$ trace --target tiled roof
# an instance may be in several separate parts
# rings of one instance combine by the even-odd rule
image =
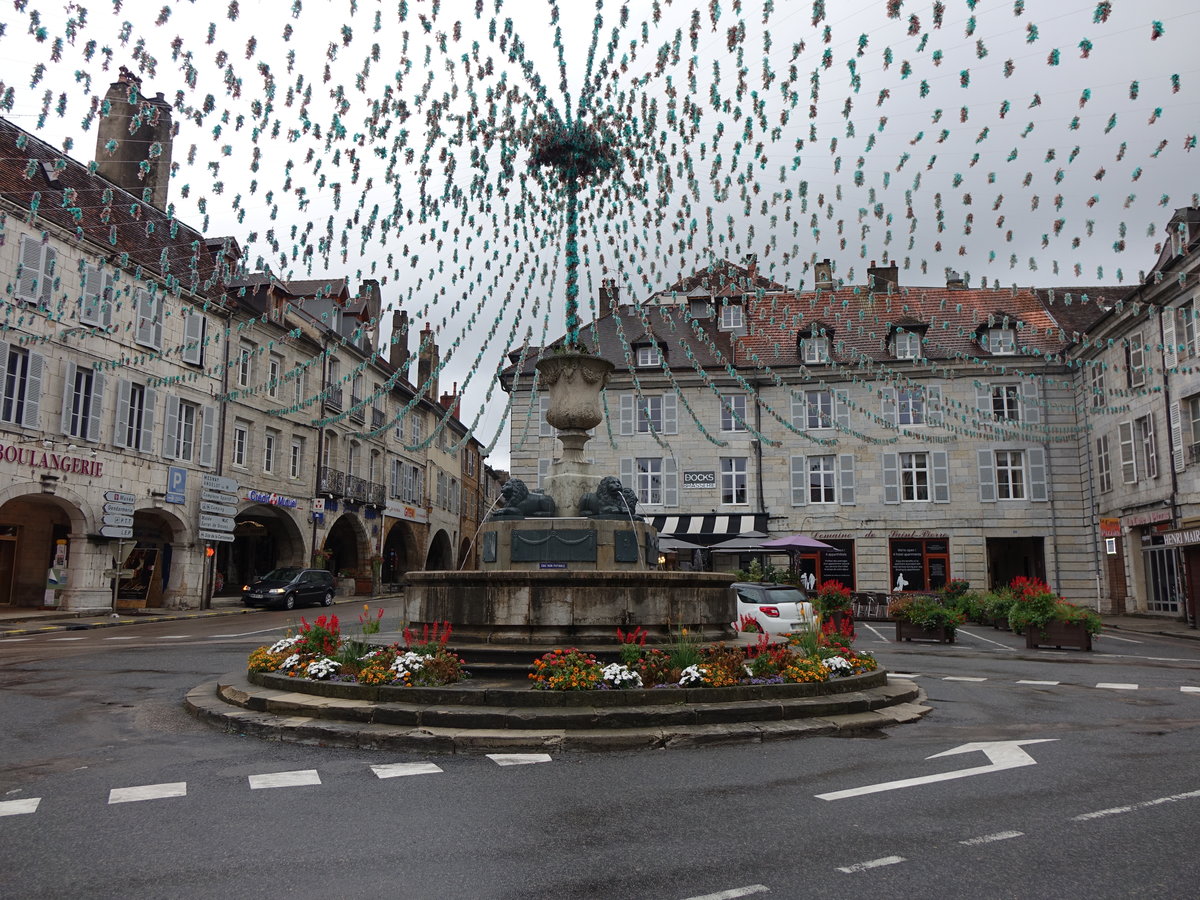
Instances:
[[[785,291],[787,287],[769,279],[752,269],[735,264],[726,260],[714,260],[709,266],[682,278],[667,289],[666,293],[677,293],[690,294],[705,293],[715,296],[731,296],[762,291],[766,292]]]

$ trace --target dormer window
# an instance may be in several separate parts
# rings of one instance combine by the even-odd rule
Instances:
[[[721,308],[720,330],[737,330],[743,328],[743,309],[740,303],[725,303]]]
[[[696,319],[709,318],[712,316],[712,309],[710,300],[706,297],[693,297],[688,299],[688,312],[691,317]]]
[[[897,330],[893,337],[893,354],[896,359],[905,360],[913,360],[920,359],[922,355],[922,339],[920,333]]]
[[[799,346],[801,361],[805,364],[826,364],[830,362],[829,339],[826,335],[801,335],[799,342]]]
[[[983,333],[983,348],[993,355],[1011,355],[1016,353],[1016,345],[1015,330],[1010,327],[989,327]]]
[[[642,367],[661,366],[662,361],[661,350],[657,344],[639,346],[636,350],[636,363],[638,367]]]

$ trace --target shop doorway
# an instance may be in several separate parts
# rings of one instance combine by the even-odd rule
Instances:
[[[76,534],[82,532],[82,520],[76,508],[67,506],[65,500],[42,494],[30,494],[14,498],[0,506],[0,603],[16,607],[63,606],[70,562],[66,550],[72,530],[72,518],[79,517]],[[56,556],[62,556],[63,562],[59,562]]]
[[[986,538],[989,580],[989,588],[994,589],[1009,585],[1016,577],[1036,578],[1046,582],[1046,570],[1044,552],[1044,537]]]
[[[896,593],[920,591],[935,591],[946,585],[951,577],[948,539],[943,538],[930,539],[892,539],[889,543],[891,591]]]
[[[453,552],[449,536],[444,530],[439,530],[431,543],[425,568],[429,570],[450,570],[454,568],[453,557]]]

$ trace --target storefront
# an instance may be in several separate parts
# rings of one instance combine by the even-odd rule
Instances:
[[[810,591],[824,581],[837,581],[852,591],[857,590],[855,559],[855,541],[843,534],[817,534],[816,539],[830,545],[831,549],[811,550],[804,550],[797,553],[796,562],[797,571]]]
[[[380,579],[383,584],[399,584],[406,572],[424,567],[423,553],[428,529],[428,512],[422,507],[389,500],[384,509],[384,521],[385,533],[382,548],[382,558]]]
[[[214,594],[230,594],[239,592],[242,585],[280,566],[306,566],[305,542],[301,528],[302,522],[301,502],[295,498],[252,488],[244,491],[243,499],[251,504],[237,513],[233,532],[234,541],[217,545],[216,569]]]
[[[939,535],[926,537],[892,536],[889,540],[890,589],[894,592],[917,591],[934,591],[944,586],[951,579],[949,543],[948,537]]]

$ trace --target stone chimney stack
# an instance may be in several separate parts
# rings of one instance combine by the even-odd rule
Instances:
[[[959,290],[966,289],[967,285],[963,277],[955,270],[946,268],[946,285],[948,289],[955,290]]]
[[[439,396],[437,372],[440,366],[440,359],[438,347],[433,341],[433,335],[430,327],[427,323],[421,334],[418,361],[416,388],[420,391],[427,381],[432,377],[425,396],[436,402]]]
[[[409,344],[409,321],[407,312],[402,310],[394,310],[392,320],[392,331],[391,342],[389,346],[389,362],[400,374],[407,381],[410,361]]]
[[[868,268],[868,287],[869,291],[885,292],[889,293],[894,289],[898,288],[898,265],[894,263],[877,267],[873,259]]]
[[[819,262],[814,265],[815,279],[815,288],[819,290],[830,290],[834,289],[832,262],[827,258]]]
[[[141,79],[122,66],[117,81],[111,84],[103,101],[109,110],[108,115],[100,117],[97,132],[96,160],[98,173],[114,184],[158,209],[165,210],[167,206],[173,139],[175,133],[170,106],[160,92],[151,100],[141,94]]]
[[[616,312],[619,302],[619,291],[615,279],[606,279],[601,282],[597,300],[597,318],[603,318]]]

